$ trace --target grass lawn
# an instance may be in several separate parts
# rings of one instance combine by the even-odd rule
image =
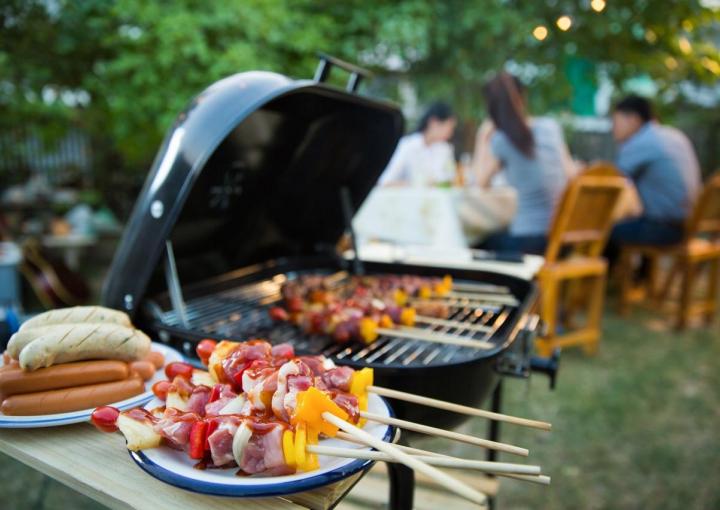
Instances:
[[[544,377],[534,377],[529,385],[520,381],[509,381],[505,388],[505,411],[519,415],[547,419],[554,424],[553,432],[547,433],[504,426],[502,440],[529,447],[533,458],[552,476],[552,486],[543,487],[512,481],[503,482],[499,500],[500,508],[511,509],[720,509],[720,338],[717,327],[678,333],[657,327],[657,319],[637,313],[630,322],[608,312],[604,322],[604,335],[598,357],[585,357],[579,349],[563,352],[557,390],[549,392]],[[473,425],[479,433],[484,428],[478,423]]]
[[[534,376],[529,384],[519,380],[507,380],[505,387],[505,412],[551,421],[555,428],[549,433],[505,425],[501,440],[528,447],[531,451],[530,461],[541,464],[554,481],[549,488],[508,480],[503,481],[499,501],[500,509],[720,509],[720,339],[716,329],[700,329],[680,334],[663,330],[651,316],[635,315],[631,321],[608,314],[604,323],[605,333],[598,357],[588,358],[577,349],[563,353],[557,389],[551,393],[543,376]],[[4,509],[101,508],[97,504],[0,454],[0,489]],[[485,434],[485,421],[478,419],[470,424],[474,433]],[[458,445],[451,447],[454,453],[464,453]],[[449,444],[443,443],[438,449],[449,450]],[[512,456],[504,455],[504,460],[517,461]]]

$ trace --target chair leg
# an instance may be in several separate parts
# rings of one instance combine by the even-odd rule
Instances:
[[[633,254],[629,248],[622,248],[618,263],[617,273],[620,281],[620,293],[618,303],[618,313],[623,316],[627,316],[630,312],[631,294],[633,287],[633,279],[632,256]]]
[[[675,279],[679,274],[681,269],[681,258],[678,256],[674,256],[671,267],[667,273],[662,287],[656,297],[654,305],[660,310],[662,309],[664,303],[669,299],[673,283]]]
[[[536,342],[536,349],[539,356],[544,357],[550,357],[555,347],[555,341],[557,333],[558,281],[551,277],[544,276],[540,278],[540,287],[541,291],[540,302],[540,316],[545,326],[546,334]]]
[[[659,256],[653,254],[647,256],[648,260],[648,273],[646,283],[646,295],[649,302],[655,302],[659,289],[658,290],[659,274]]]
[[[676,318],[676,328],[680,330],[684,329],[688,326],[695,280],[696,264],[686,259],[682,263],[681,273],[682,277],[680,300]]]
[[[592,279],[592,282],[588,289],[590,293],[588,297],[588,304],[587,327],[596,332],[595,339],[584,346],[585,352],[590,355],[595,355],[597,352],[601,335],[601,325],[607,277],[605,273]]]
[[[720,283],[720,259],[712,259],[709,264],[709,273],[707,281],[708,288],[707,289],[707,305],[709,309],[705,313],[704,320],[709,325],[713,322],[717,307],[718,287]]]

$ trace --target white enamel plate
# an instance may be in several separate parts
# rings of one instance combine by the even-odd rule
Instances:
[[[65,413],[29,416],[8,416],[0,413],[0,428],[34,428],[59,426],[89,421],[93,408],[84,410]],[[151,390],[152,385],[157,381],[166,379],[165,375],[163,370],[158,370],[145,386],[146,391],[139,395],[122,401],[109,404],[121,410],[125,410],[143,405],[150,401],[154,396]],[[158,343],[152,343],[152,350],[163,354],[167,363],[184,360],[183,356],[176,350]],[[0,366],[3,361],[0,357]]]
[[[337,482],[371,466],[374,461],[319,456],[320,469],[314,471],[285,476],[265,477],[237,476],[238,468],[201,470],[193,467],[196,462],[188,457],[186,453],[161,447],[129,453],[134,461],[149,474],[169,484],[194,492],[213,495],[239,497],[258,497],[281,496],[305,491]],[[364,430],[376,437],[389,442],[392,434],[391,426],[368,422],[364,425]],[[373,394],[369,394],[368,411],[385,416],[391,416],[390,408],[382,398]],[[336,439],[322,439],[320,445],[362,449],[362,446]],[[162,405],[161,401],[155,400],[147,405],[148,409]]]

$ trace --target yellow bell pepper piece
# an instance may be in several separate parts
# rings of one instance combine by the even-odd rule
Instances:
[[[368,317],[360,319],[359,326],[359,332],[362,339],[365,343],[369,344],[375,341],[379,336],[377,332],[378,324],[372,319]]]
[[[283,448],[283,453],[286,464],[291,467],[295,467],[296,465],[295,446],[294,448],[295,438],[293,433],[290,429],[283,432],[282,442]]]
[[[443,283],[444,287],[448,289],[448,291],[452,289],[453,284],[453,280],[452,276],[448,274],[443,277]]]
[[[305,465],[307,461],[306,445],[307,437],[307,427],[305,423],[299,423],[296,427],[295,434],[294,455],[295,453],[295,464],[298,469],[302,469]]]
[[[367,396],[367,387],[373,385],[374,373],[372,368],[366,367],[353,373],[350,384],[350,393],[354,395],[359,399],[364,396]]]
[[[380,327],[387,328],[391,328],[395,325],[394,324],[391,317],[387,314],[383,314],[380,319],[379,324]]]
[[[358,397],[358,407],[360,411],[367,411],[368,407],[368,397],[367,393]],[[360,417],[358,421],[357,426],[361,428],[364,427],[365,423],[367,422],[366,418]]]
[[[408,297],[407,293],[403,290],[398,288],[394,290],[393,296],[395,303],[399,306],[403,306],[407,303],[408,299]]]
[[[296,398],[297,403],[294,415],[290,418],[293,424],[304,424],[307,430],[311,430],[315,433],[322,433],[330,437],[334,437],[338,429],[337,427],[325,421],[322,417],[323,412],[328,412],[344,420],[348,419],[347,413],[331,400],[327,395],[315,387],[310,387],[307,391],[299,392]]]
[[[427,299],[431,297],[432,297],[432,290],[431,288],[426,286],[422,286],[421,288],[420,286],[419,292],[418,294],[421,299]]]
[[[416,309],[409,307],[407,307],[402,309],[400,317],[400,321],[402,325],[408,326],[412,326],[415,324],[416,316]]]

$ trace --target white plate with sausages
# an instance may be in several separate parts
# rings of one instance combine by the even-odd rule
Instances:
[[[63,413],[26,416],[11,416],[0,413],[0,428],[35,428],[60,426],[89,421],[91,414],[95,407],[96,406],[83,410]],[[150,379],[145,382],[145,391],[130,398],[107,404],[122,410],[128,409],[144,405],[151,400],[154,396],[151,390],[153,384],[158,381],[166,379],[164,371],[160,368]],[[183,356],[177,351],[160,343],[152,343],[152,350],[161,353],[164,357],[165,364],[178,361],[184,361]],[[4,363],[0,357],[0,367]]]

